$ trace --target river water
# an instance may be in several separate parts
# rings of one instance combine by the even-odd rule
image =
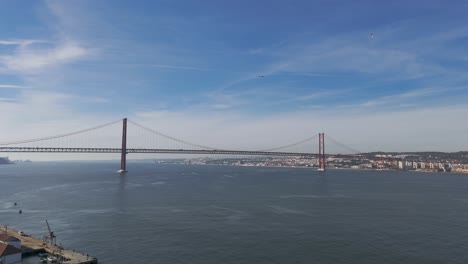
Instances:
[[[307,168],[283,168],[171,165],[134,162],[128,163],[129,173],[124,176],[117,175],[118,162],[35,162],[0,166],[0,224],[6,224],[41,238],[46,232],[46,218],[62,246],[96,256],[100,263],[201,263],[205,264],[234,263],[425,263],[468,263],[468,175],[346,170],[329,170],[322,174]],[[37,259],[27,259],[25,263],[37,263]]]

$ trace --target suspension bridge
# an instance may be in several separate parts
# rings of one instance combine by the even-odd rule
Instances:
[[[197,144],[171,136],[124,118],[119,120],[93,127],[68,133],[51,136],[5,142],[0,142],[0,152],[13,153],[108,153],[119,153],[121,158],[119,172],[126,172],[127,154],[184,154],[219,155],[262,156],[285,156],[310,158],[318,160],[319,170],[324,171],[326,166],[325,143],[325,134],[321,133],[290,144],[272,148],[259,150],[239,150],[219,148]],[[327,140],[353,154],[360,153],[328,136]],[[127,139],[129,123],[132,127],[132,140]],[[105,131],[99,137],[97,131]],[[313,151],[318,145],[318,152]],[[116,124],[122,127],[117,129]]]

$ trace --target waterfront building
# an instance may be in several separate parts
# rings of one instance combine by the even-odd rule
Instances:
[[[400,169],[404,169],[404,166],[403,161],[398,161],[398,168]]]
[[[12,264],[21,263],[22,259],[22,251],[14,246],[3,242],[0,242],[0,263],[3,264]]]
[[[0,234],[0,242],[2,242],[9,245],[13,246],[16,248],[21,250],[21,240],[13,236],[11,236],[5,233],[1,233],[3,234]]]

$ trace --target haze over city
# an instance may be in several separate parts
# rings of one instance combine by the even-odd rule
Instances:
[[[436,2],[419,1],[390,3],[368,1],[332,3],[328,1],[298,1],[294,4],[284,1],[236,1],[231,3],[214,1],[144,1],[136,3],[125,1],[4,1],[0,10],[0,110],[2,114],[1,142],[52,135],[89,127],[125,117],[160,131],[192,142],[225,148],[259,148],[293,142],[323,132],[361,151],[454,151],[467,150],[468,83],[467,18],[468,3],[464,1]]]

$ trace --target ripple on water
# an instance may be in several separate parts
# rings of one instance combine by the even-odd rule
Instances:
[[[352,196],[338,194],[328,195],[315,195],[309,194],[311,195],[281,195],[280,198],[282,199],[286,199],[303,198],[349,198]]]
[[[277,214],[302,214],[307,215],[307,213],[303,211],[292,209],[286,207],[274,205],[267,205],[266,207],[270,208],[271,211]]]

